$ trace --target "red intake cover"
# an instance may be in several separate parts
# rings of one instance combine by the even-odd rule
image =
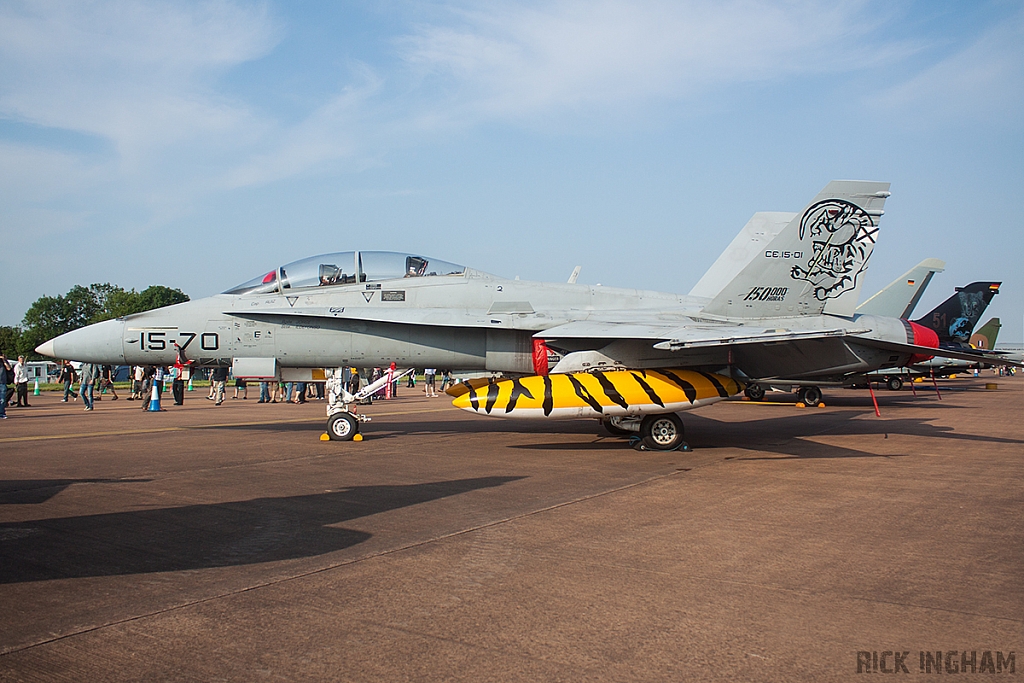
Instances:
[[[548,360],[548,350],[543,339],[534,338],[533,342],[532,357],[534,370],[537,375],[545,376],[549,373]]]
[[[915,345],[933,348],[938,348],[939,344],[937,333],[933,330],[911,321],[907,321],[913,334],[913,338],[909,342]],[[929,355],[920,355],[916,354],[911,356],[907,364],[910,365],[929,360],[935,356]]]

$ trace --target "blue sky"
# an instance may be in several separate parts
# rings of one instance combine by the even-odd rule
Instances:
[[[1004,280],[989,313],[1003,318],[1005,342],[1024,338],[1024,215],[1017,205],[1024,186],[1024,2],[606,2],[466,3],[9,2],[0,5],[0,261],[0,324],[16,324],[35,298],[92,282],[179,287],[196,299],[225,289],[273,266],[320,252],[360,248],[419,252],[510,277],[562,281],[580,264],[580,281],[686,293],[755,210],[798,211],[832,178],[887,180],[893,187],[864,290],[868,295],[928,256],[949,262],[918,308],[922,314],[961,284],[983,279]]]

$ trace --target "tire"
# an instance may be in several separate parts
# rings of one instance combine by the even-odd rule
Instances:
[[[327,432],[331,440],[347,441],[351,440],[358,433],[359,425],[358,421],[348,413],[341,412],[333,415],[328,419],[327,426]]]
[[[750,384],[743,390],[746,397],[754,401],[761,401],[764,399],[766,392],[764,388],[757,384]]]
[[[640,435],[644,446],[651,450],[669,451],[678,448],[683,444],[684,428],[682,421],[674,412],[665,414],[649,415],[644,417],[641,423]]]
[[[903,384],[903,380],[899,377],[894,376],[888,378],[886,382],[888,389],[892,391],[898,391],[902,388]]]
[[[603,428],[609,433],[614,436],[630,436],[636,433],[630,430],[624,429],[615,425],[607,418],[601,420]]]
[[[807,386],[805,387],[801,387],[799,391],[799,400],[809,407],[815,407],[822,402],[822,392],[817,386]]]

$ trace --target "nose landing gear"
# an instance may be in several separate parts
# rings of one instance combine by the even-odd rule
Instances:
[[[346,441],[363,439],[359,434],[359,424],[372,420],[368,416],[356,413],[349,407],[359,401],[374,394],[389,382],[395,382],[414,371],[414,369],[409,369],[399,374],[387,373],[379,379],[353,394],[346,389],[342,381],[343,367],[327,371],[326,389],[327,393],[327,433],[329,440]]]

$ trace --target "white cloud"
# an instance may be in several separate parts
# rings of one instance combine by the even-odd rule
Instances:
[[[232,67],[265,54],[275,45],[276,33],[264,7],[242,7],[226,1],[198,4],[148,2],[70,3],[11,3],[0,9],[0,60],[4,65],[0,91],[0,116],[43,126],[82,132],[109,139],[122,156],[131,160],[153,149],[198,136],[228,132],[250,117],[244,105],[215,94],[212,79]]]
[[[871,100],[871,106],[882,113],[899,115],[893,118],[914,127],[939,125],[953,121],[984,121],[1006,123],[1018,128],[1021,108],[1024,104],[1024,11],[984,33],[975,43],[937,63],[905,82],[882,92]]]
[[[284,122],[238,98],[227,96],[217,80],[241,65],[269,54],[285,32],[264,4],[244,5],[225,0],[201,3],[150,2],[8,4],[0,8],[0,116],[58,130],[76,131],[108,141],[116,156],[97,173],[81,174],[71,185],[105,174],[106,183],[129,186],[159,214],[172,214],[197,194],[268,183],[345,160],[357,169],[373,163],[389,149],[444,131],[494,120],[558,114],[566,109],[641,108],[650,99],[679,100],[714,85],[777,78],[799,73],[853,69],[885,59],[905,47],[880,45],[869,37],[879,18],[862,3],[793,2],[782,5],[751,0],[635,3],[613,0],[593,3],[570,0],[532,6],[511,3],[443,7],[433,24],[422,24],[395,43],[404,62],[383,76],[370,65],[347,61],[346,84],[295,122]],[[69,186],[58,180],[48,185],[55,194],[66,192]]]
[[[634,3],[630,2],[566,0],[532,6],[505,3],[487,7],[450,8],[459,25],[425,25],[398,42],[408,63],[426,77],[448,86],[452,103],[472,108],[481,116],[515,117],[530,116],[566,108],[634,106],[653,99],[681,100],[713,86],[781,78],[798,74],[842,71],[876,65],[910,50],[909,46],[875,40],[871,33],[883,20],[877,12],[868,12],[863,2],[827,3],[809,2],[773,3],[749,0]]]

